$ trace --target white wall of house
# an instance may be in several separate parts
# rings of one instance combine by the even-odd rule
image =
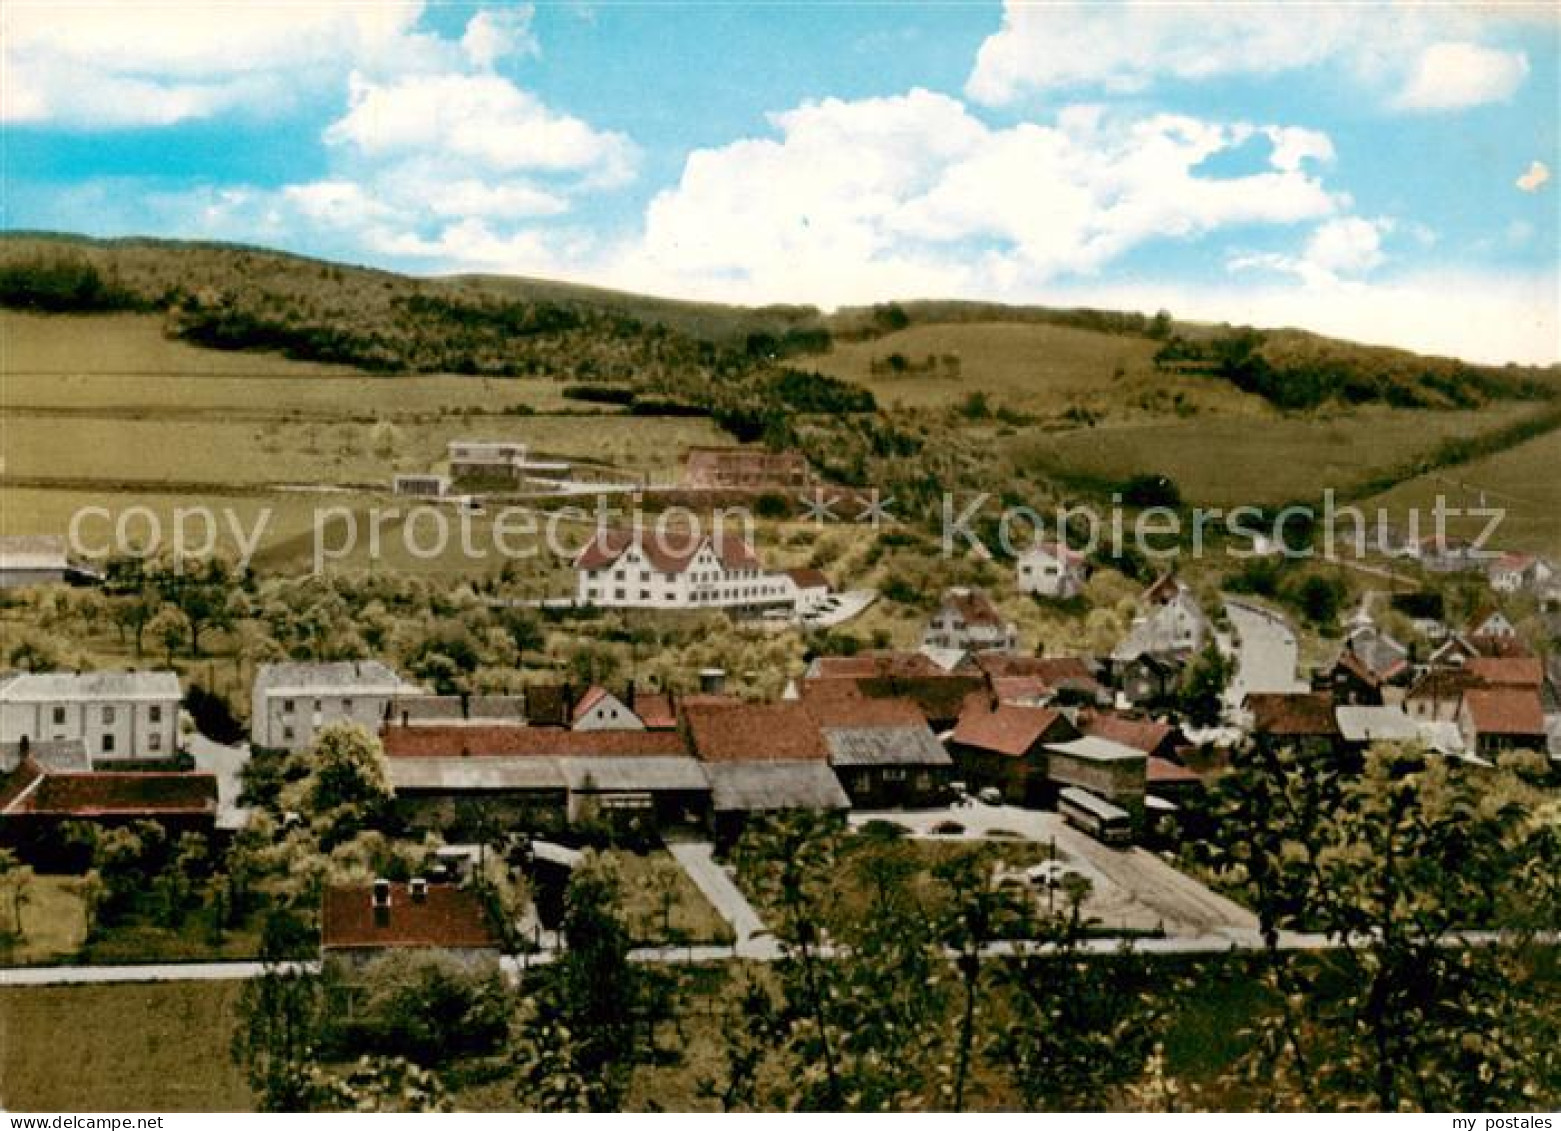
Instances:
[[[32,742],[80,739],[94,762],[128,759],[167,758],[177,753],[180,702],[178,694],[151,696],[80,696],[64,694],[47,698],[9,697],[0,702],[0,743],[19,743],[23,737]]]
[[[667,609],[724,609],[754,607],[792,607],[795,599],[789,577],[759,569],[728,569],[707,542],[681,571],[668,573],[657,568],[639,544],[629,546],[617,559],[596,569],[577,569],[577,603],[600,607]]]
[[[1069,599],[1076,596],[1082,591],[1084,583],[1083,571],[1075,561],[1068,560],[1048,550],[1036,548],[1019,555],[1016,568],[1017,586],[1021,592],[1057,599]]]
[[[254,745],[287,750],[303,749],[311,745],[318,731],[327,724],[339,721],[356,722],[375,732],[382,725],[386,708],[397,692],[344,690],[339,685],[328,688],[279,688],[261,693],[252,705],[251,738]]]
[[[572,725],[575,731],[593,731],[610,730],[615,731],[634,730],[645,730],[644,724],[634,712],[617,697],[606,692]]]

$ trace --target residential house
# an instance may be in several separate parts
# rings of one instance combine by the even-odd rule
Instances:
[[[961,777],[972,791],[996,787],[1007,801],[1020,804],[1039,804],[1046,798],[1046,744],[1077,739],[1079,731],[1060,709],[991,703],[981,695],[971,695],[947,744]]]
[[[916,703],[907,700],[851,698],[834,699],[815,697],[806,704],[822,732],[830,764],[854,806],[865,808],[923,807],[945,801],[953,774],[953,762],[947,750],[937,740]]]
[[[719,609],[742,613],[756,613],[769,609],[788,610],[794,608],[793,582],[784,574],[766,572],[750,543],[731,535],[700,535],[679,531],[660,533],[636,529],[600,532],[576,557],[574,564],[577,576],[576,600],[582,605],[599,607],[696,610]]]
[[[1497,592],[1509,594],[1539,589],[1556,576],[1556,571],[1550,563],[1538,555],[1514,552],[1503,554],[1489,565],[1488,576],[1491,588]]]
[[[393,475],[392,486],[394,495],[418,498],[444,498],[449,494],[452,484],[450,477],[437,474],[408,473]]]
[[[1342,743],[1333,699],[1325,693],[1308,692],[1304,693],[1253,693],[1246,696],[1242,707],[1251,715],[1253,737],[1259,748],[1291,748],[1310,756],[1330,756],[1340,751]]]
[[[1158,579],[1141,597],[1143,612],[1134,622],[1126,638],[1113,652],[1113,659],[1124,664],[1146,653],[1158,656],[1186,656],[1200,650],[1212,634],[1212,626],[1193,590],[1173,575],[1167,574]]]
[[[990,651],[1012,651],[1018,644],[1018,634],[1015,625],[1005,620],[987,595],[980,590],[958,587],[946,591],[939,609],[934,613],[922,637],[923,646],[934,648],[957,649],[971,652]]]
[[[83,821],[104,828],[151,822],[160,825],[171,840],[188,833],[209,837],[214,835],[218,808],[217,778],[210,773],[53,770],[27,755],[0,786],[0,841],[24,858],[45,865],[58,861],[66,850],[61,837],[63,824]]]
[[[1548,739],[1539,693],[1536,688],[1510,687],[1472,688],[1465,692],[1459,710],[1457,721],[1468,749],[1488,759],[1503,750],[1516,748],[1546,750]]]
[[[1418,723],[1448,723],[1456,721],[1464,693],[1472,688],[1485,686],[1481,679],[1461,666],[1429,668],[1408,690],[1402,704],[1405,714]]]
[[[1471,639],[1488,637],[1503,638],[1512,638],[1517,636],[1516,627],[1501,610],[1492,606],[1485,606],[1477,611],[1470,619],[1464,634]]]
[[[259,749],[299,750],[311,746],[318,731],[327,724],[340,721],[354,722],[373,730],[380,725],[392,700],[422,692],[379,661],[368,660],[315,663],[276,663],[260,665],[253,682],[251,694],[251,743]]]
[[[1085,710],[1079,712],[1075,718],[1075,724],[1083,736],[1104,738],[1140,751],[1148,757],[1171,761],[1179,761],[1179,749],[1187,743],[1175,725],[1146,718],[1132,717],[1107,711]]]
[[[1344,650],[1349,653],[1375,678],[1379,691],[1384,687],[1403,683],[1411,676],[1410,648],[1373,623],[1363,623],[1354,628],[1347,637]]]
[[[1117,665],[1116,683],[1122,698],[1131,706],[1141,709],[1157,709],[1172,706],[1178,698],[1188,660],[1186,654],[1160,654],[1144,650]]]
[[[692,447],[685,452],[682,463],[681,482],[683,486],[696,489],[789,489],[807,486],[812,480],[806,458],[796,451],[772,452],[743,447]]]
[[[0,676],[0,743],[81,741],[95,764],[117,761],[169,759],[177,754],[181,693],[178,675],[171,671],[102,671],[90,672],[8,673]]]
[[[1450,536],[1433,534],[1422,539],[1418,545],[1415,556],[1425,570],[1435,573],[1470,572],[1483,572],[1492,551],[1477,549],[1468,541]]]
[[[1078,656],[1023,656],[1010,653],[984,652],[972,656],[972,665],[987,676],[1000,700],[1017,701],[1023,697],[1033,697],[1065,704],[1082,705],[1110,703],[1111,693],[1100,681],[1093,661]]]
[[[1468,660],[1464,665],[1464,670],[1485,685],[1492,687],[1518,687],[1540,689],[1545,681],[1545,670],[1543,662],[1539,658],[1530,656],[1489,656],[1481,655]]]
[[[1346,646],[1340,653],[1331,667],[1320,676],[1319,689],[1330,693],[1336,702],[1355,705],[1380,705],[1383,701],[1383,680],[1353,651]]]
[[[814,616],[821,612],[831,593],[830,584],[825,574],[820,570],[812,568],[797,568],[784,571],[783,575],[789,586],[789,595],[798,615],[804,617]]]
[[[443,726],[463,725],[478,726],[528,726],[525,697],[521,695],[432,695],[420,694],[398,695],[387,705],[384,715],[385,725],[398,724],[402,726],[432,725]]]
[[[447,455],[450,477],[457,481],[502,487],[514,487],[523,480],[527,448],[522,442],[455,439],[448,442]]]
[[[1060,542],[1041,542],[1019,554],[1016,564],[1017,586],[1020,592],[1052,599],[1070,599],[1081,595],[1086,579],[1084,556]]]
[[[325,889],[320,920],[322,958],[328,963],[340,963],[350,972],[391,953],[418,952],[437,953],[471,969],[497,963],[503,949],[502,934],[486,903],[474,889],[416,879],[403,883],[379,878],[370,884],[329,886]]]

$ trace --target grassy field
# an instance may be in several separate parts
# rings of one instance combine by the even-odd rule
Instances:
[[[25,900],[21,908],[22,930],[20,935],[13,933],[0,935],[0,965],[29,965],[46,963],[73,955],[80,949],[86,938],[85,908],[79,894],[77,881],[72,877],[49,875],[34,875],[24,890]],[[7,931],[14,927],[8,905],[0,914],[0,925]]]
[[[1151,362],[1158,344],[1148,339],[1099,333],[1063,326],[1011,323],[919,324],[872,340],[838,343],[827,356],[807,359],[810,367],[869,387],[882,404],[938,408],[958,402],[975,390],[986,394],[995,405],[1046,418],[1076,408],[1123,417],[1174,412],[1268,413],[1262,402],[1222,382],[1156,373]],[[924,365],[928,356],[958,358],[958,376],[950,376],[947,366],[897,375],[885,370],[885,362],[897,353],[914,367]]]
[[[1501,507],[1508,513],[1490,542],[1492,546],[1526,548],[1561,557],[1561,457],[1561,430],[1533,439],[1501,453],[1464,465],[1414,478],[1369,501],[1396,510],[1413,507],[1427,513],[1441,495],[1449,507]],[[1486,523],[1484,518],[1451,519],[1448,526],[1457,535],[1476,536]]]
[[[242,1111],[252,1106],[242,1074],[228,1056],[240,986],[239,982],[0,988],[0,1105],[9,1110],[92,1112],[135,1111]]]
[[[1344,495],[1371,476],[1396,468],[1427,452],[1441,440],[1495,429],[1534,411],[1531,405],[1499,404],[1477,411],[1457,412],[1363,409],[1340,415],[1277,417],[1256,425],[1250,420],[1209,418],[1102,427],[1052,435],[1018,434],[1007,444],[1013,460],[1092,479],[1118,481],[1137,473],[1163,474],[1174,480],[1187,501],[1212,505],[1260,504],[1319,497],[1327,486]]]
[[[661,849],[642,854],[624,850],[614,850],[606,854],[618,874],[625,915],[636,941],[651,945],[674,941],[702,943],[730,943],[733,939],[733,932],[669,852]]]

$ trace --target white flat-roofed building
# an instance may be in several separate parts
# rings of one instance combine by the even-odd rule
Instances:
[[[31,744],[81,741],[94,764],[117,760],[170,758],[176,753],[181,692],[178,675],[171,671],[101,671],[81,673],[13,673],[0,677],[0,744],[19,743],[25,737]]]
[[[55,535],[23,535],[0,538],[0,589],[62,583],[66,581],[70,568],[65,537]]]
[[[333,721],[352,721],[376,731],[383,723],[386,708],[396,697],[419,694],[422,690],[376,660],[317,663],[279,663],[260,666],[252,687],[251,740],[256,747],[295,750],[311,745],[319,728]]]

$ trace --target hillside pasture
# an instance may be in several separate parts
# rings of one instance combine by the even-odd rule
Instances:
[[[1046,324],[994,323],[919,324],[874,339],[837,343],[828,355],[807,358],[806,365],[832,376],[866,386],[882,404],[919,408],[958,405],[973,392],[984,393],[994,406],[1039,417],[1055,417],[1073,409],[1114,416],[1217,413],[1266,413],[1263,403],[1219,381],[1155,372],[1152,359],[1159,344],[1148,339]],[[957,377],[946,362],[927,367],[927,359],[957,358]],[[904,359],[907,370],[896,374],[889,365],[895,354]]]
[[[1441,440],[1493,430],[1535,411],[1531,404],[1497,404],[1478,411],[1440,412],[1372,408],[1339,415],[1276,417],[1257,422],[1238,418],[1211,418],[1114,425],[1053,434],[1018,433],[1007,441],[1008,456],[1017,466],[1029,466],[1077,480],[1109,485],[1137,474],[1166,475],[1174,481],[1188,502],[1213,506],[1258,505],[1319,498],[1331,486],[1343,499],[1372,477],[1391,471],[1429,453]]]

